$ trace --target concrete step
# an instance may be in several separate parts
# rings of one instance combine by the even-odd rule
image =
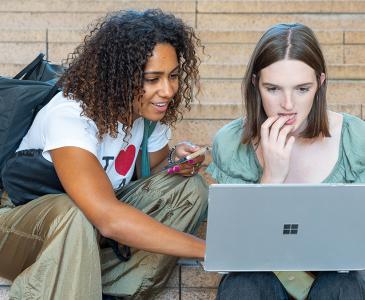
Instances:
[[[237,64],[203,63],[200,67],[200,74],[203,79],[242,79],[245,73],[247,65],[243,64]],[[331,64],[327,65],[328,77],[330,79],[334,79],[361,80],[365,79],[365,64]]]
[[[344,38],[344,42],[347,44],[358,44],[360,43],[365,44],[365,32],[360,30],[358,31],[353,31],[345,32]]]
[[[46,41],[46,31],[48,30],[48,42],[69,43],[78,43],[81,41],[85,34],[84,30],[73,28],[66,29],[62,28],[48,28],[38,29],[22,28],[24,29],[4,28],[0,33],[0,42],[35,42]],[[207,30],[197,30],[197,34],[204,44],[234,43],[247,44],[256,44],[259,39],[264,32],[264,30],[248,30],[221,30],[217,31]],[[323,44],[365,44],[365,30],[342,30],[338,28],[335,30],[315,30],[315,33],[322,45]]]
[[[199,264],[194,263],[190,265],[189,260],[180,260],[179,264],[175,268],[165,289],[156,299],[161,300],[179,299],[188,300],[206,300],[215,299],[217,286],[218,287],[221,276],[220,274],[213,272],[205,272]]]
[[[211,300],[215,299],[217,287],[219,283],[221,275],[217,273],[204,271],[201,266],[197,265],[187,266],[189,265],[177,265],[174,270],[172,275],[169,280],[166,287],[155,299],[160,300],[182,299],[187,300]],[[7,286],[0,286],[0,300],[9,300],[9,292],[10,286],[6,285]]]
[[[208,63],[237,64],[243,64],[247,62],[252,53],[255,46],[254,44],[208,44],[204,46],[206,55],[200,54],[202,61]],[[365,44],[359,45],[349,45],[334,44],[330,45],[323,45],[322,48],[328,64],[341,64],[345,63],[350,64],[365,64]],[[49,42],[48,47],[49,59],[57,63],[66,57],[68,53],[72,52],[79,43],[65,43]],[[11,45],[7,44],[3,46],[11,50]]]
[[[365,12],[365,3],[362,1],[346,1],[342,0],[338,1],[324,0],[317,1],[313,0],[295,1],[290,0],[288,1],[212,1],[208,0],[204,1],[197,1],[197,9],[199,13],[235,13],[233,14],[242,13],[317,13],[356,13]]]
[[[244,76],[246,69],[246,64],[236,64],[206,63],[202,63],[200,67],[201,79],[228,79],[241,80]],[[328,72],[328,79],[347,80],[365,80],[365,64],[327,64]],[[43,50],[42,45],[38,45],[33,47],[32,55],[25,51],[23,51],[24,56],[23,63],[0,63],[0,75],[10,77],[15,75],[36,57],[37,51],[35,50]],[[28,58],[27,62],[25,58]]]
[[[218,64],[216,63],[225,64],[243,64],[247,63],[254,49],[255,44],[239,44],[235,43],[219,44],[212,44],[205,44],[205,55],[200,54],[200,56],[205,63]],[[323,44],[322,48],[327,64],[365,64],[365,44],[350,45],[336,44]]]
[[[215,14],[209,13],[204,14],[200,13],[197,16],[197,29],[202,30],[214,30],[218,31],[221,30],[225,31],[230,30],[265,30],[271,25],[279,23],[294,23],[296,22],[305,24],[313,29],[332,30],[341,28],[343,30],[365,30],[365,20],[364,15],[360,13],[346,14],[307,14],[290,13],[284,14],[253,13],[245,14],[225,14],[219,13]]]
[[[198,34],[204,44],[211,43],[237,43],[252,44],[256,44],[260,37],[261,37],[265,30],[225,30],[224,31],[220,29],[221,30],[198,30]],[[337,29],[338,30],[315,30],[316,35],[322,44],[344,44],[344,35],[349,35],[349,42],[358,39],[362,40],[362,36],[350,35],[348,34],[353,33],[358,33],[358,31],[345,31]]]
[[[48,48],[46,42],[40,41],[36,42],[0,42],[0,52],[3,54],[0,58],[0,63],[4,64],[8,63],[19,64],[23,64],[28,62],[40,51],[44,52],[48,51],[48,59],[55,63],[59,63],[64,59],[74,50],[79,43],[68,43],[48,42]],[[199,54],[204,63],[211,64],[241,65],[247,63],[254,49],[255,44],[207,44],[205,47],[205,55]],[[335,45],[323,45],[322,48],[328,64],[365,64],[365,44],[347,45],[333,44]]]
[[[5,42],[0,44],[0,54],[1,52],[0,60],[0,64],[10,64],[8,63],[20,65],[28,64],[41,52],[46,53],[46,44],[43,42],[19,43],[21,42]]]
[[[362,14],[358,13],[348,14],[258,14],[215,14],[207,13],[207,14],[187,12],[176,12],[175,15],[180,17],[192,26],[196,26],[198,30],[264,30],[273,24],[287,22],[298,22],[306,24],[314,29],[323,30],[365,30],[365,20]],[[23,29],[40,29],[44,28],[55,29],[63,28],[76,29],[84,29],[88,24],[105,15],[105,12],[75,12],[71,11],[39,12],[0,12],[0,25],[2,29],[20,28]]]
[[[0,12],[57,12],[94,13],[116,11],[126,9],[130,9],[143,10],[147,8],[159,8],[163,10],[178,13],[194,13],[196,5],[194,1],[190,0],[178,1],[115,1],[106,0],[102,1],[94,1],[86,0],[88,1],[63,0],[65,1],[53,0],[44,1],[36,0],[29,1],[19,0],[5,1],[3,0],[0,7]]]
[[[2,30],[14,28],[23,29],[58,29],[60,28],[65,29],[76,29],[81,30],[87,28],[88,24],[94,23],[96,19],[105,16],[105,12],[86,12],[82,13],[74,12],[60,12],[0,12],[0,26]],[[195,13],[180,13],[178,12],[174,14],[184,20],[184,21],[192,26],[195,26]]]
[[[46,40],[46,31],[48,30],[48,42],[71,43],[78,43],[81,41],[85,34],[84,30],[73,28],[61,28],[45,28],[41,29],[23,28],[4,28],[0,33],[0,42],[37,42]],[[204,44],[216,43],[256,44],[259,39],[265,30],[248,30],[250,29],[236,30],[232,29],[225,30],[219,29],[221,30],[197,30],[197,34]],[[342,30],[339,26],[337,29],[331,30],[315,30],[315,33],[322,45],[323,44],[365,44],[365,31],[360,29],[350,30]]]
[[[225,79],[203,79],[201,82],[201,92],[197,97],[201,104],[205,104],[209,103],[216,104],[228,104],[241,103],[241,80]],[[364,102],[365,90],[365,80],[329,80],[328,84],[327,97],[329,103],[356,103],[360,104]]]
[[[16,30],[12,29],[6,30],[5,28],[0,34],[0,51],[5,54],[0,58],[0,64],[26,64],[40,51],[47,52],[49,60],[59,64],[82,40],[86,32],[79,29],[20,29]],[[205,30],[197,32],[205,46],[205,55],[201,54],[203,62],[210,65],[245,65],[249,58],[257,41],[261,35],[262,31],[253,30],[245,31],[208,31]],[[321,43],[328,65],[337,65],[350,64],[354,65],[365,64],[365,31],[343,31],[339,30],[331,31],[325,31],[321,30],[316,32]],[[356,75],[343,77],[345,78],[358,79],[360,75]],[[336,68],[337,72],[344,75],[342,66],[340,71]],[[347,73],[351,74],[354,70],[354,67]],[[333,78],[342,78],[335,75]],[[209,79],[213,76],[207,76]]]
[[[365,12],[365,3],[361,1],[300,1],[209,1],[205,0],[195,1],[191,0],[179,1],[104,1],[80,1],[69,0],[63,1],[51,0],[46,2],[38,0],[28,1],[16,0],[4,1],[0,7],[0,11],[13,12],[46,12],[63,11],[86,12],[104,12],[122,9],[141,9],[158,7],[166,11],[179,12],[195,12],[196,8],[199,13],[296,13],[354,13]]]
[[[231,104],[225,104],[221,103],[215,104],[205,104],[199,103],[195,101],[192,106],[191,110],[184,113],[184,120],[208,120],[231,120],[239,117],[245,114],[244,108],[243,108],[241,103]],[[339,102],[337,103],[328,103],[328,109],[338,112],[345,112],[356,116],[365,119],[365,103],[343,103]]]

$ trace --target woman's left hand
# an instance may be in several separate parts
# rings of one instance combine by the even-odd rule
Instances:
[[[189,161],[182,164],[177,165],[169,169],[168,168],[168,173],[173,174],[171,173],[176,173],[186,177],[189,177],[194,175],[199,172],[201,165],[205,159],[205,155],[203,154]],[[200,147],[189,142],[181,142],[175,146],[175,159],[176,161],[193,153],[199,150],[201,148]]]

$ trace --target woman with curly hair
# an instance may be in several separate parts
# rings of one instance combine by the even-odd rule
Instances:
[[[161,290],[172,271],[178,257],[204,258],[205,242],[191,235],[205,216],[207,204],[207,186],[199,175],[195,176],[204,157],[202,155],[187,163],[163,170],[164,166],[200,149],[188,142],[178,144],[170,150],[168,144],[171,126],[182,116],[182,109],[189,109],[193,94],[193,85],[198,79],[198,60],[195,48],[201,45],[192,29],[175,16],[156,10],[148,10],[144,12],[122,11],[109,15],[97,25],[68,59],[68,68],[59,81],[64,91],[55,96],[38,114],[16,153],[6,164],[2,177],[7,197],[2,196],[0,210],[0,276],[13,280],[10,299],[101,299],[102,294],[117,296],[131,296],[135,299],[151,298]],[[112,247],[99,248],[99,240],[116,241],[109,243]],[[147,176],[151,168],[153,175],[131,182],[133,177]]]

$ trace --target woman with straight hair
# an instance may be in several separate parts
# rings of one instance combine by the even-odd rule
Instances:
[[[246,112],[246,116],[224,126],[216,135],[213,146],[212,161],[207,170],[217,183],[259,183],[263,184],[308,183],[365,183],[365,122],[357,117],[344,113],[338,113],[327,110],[326,98],[327,78],[326,64],[319,44],[312,30],[303,24],[279,24],[273,26],[266,31],[256,45],[248,65],[242,87]],[[333,272],[296,272],[295,276],[290,279],[285,271],[277,274],[269,272],[240,272],[227,274],[222,278],[218,291],[217,299],[288,299],[292,297],[296,299],[365,299],[365,284],[358,272],[341,273]]]
[[[200,155],[191,161],[165,169],[163,167],[199,150],[195,145],[185,142],[169,148],[170,129],[190,106],[193,96],[193,87],[199,79],[197,49],[201,45],[193,30],[180,19],[159,10],[148,10],[143,12],[125,11],[116,12],[99,21],[68,59],[68,68],[59,81],[63,91],[56,95],[38,114],[14,156],[8,160],[2,173],[2,180],[5,188],[0,205],[0,276],[13,280],[9,299],[101,300],[103,291],[106,300],[114,296],[138,299],[151,299],[162,289],[176,264],[177,257],[204,258],[205,242],[193,236],[207,211],[207,185],[197,173],[205,155]],[[99,239],[107,241],[99,250]],[[132,178],[141,178],[132,182]]]

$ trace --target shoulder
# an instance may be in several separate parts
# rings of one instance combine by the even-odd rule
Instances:
[[[219,130],[214,138],[212,150],[212,161],[206,171],[219,183],[250,183],[257,182],[260,174],[248,146],[243,144],[242,143],[242,137],[244,129],[244,119],[240,118],[228,123]]]
[[[53,97],[49,103],[41,110],[39,114],[44,118],[47,124],[54,124],[60,126],[64,124],[68,127],[68,125],[74,125],[79,124],[81,127],[83,123],[87,127],[96,127],[95,122],[83,114],[82,103],[79,101],[65,97],[62,93],[58,93],[55,97]]]
[[[342,135],[343,157],[343,161],[346,166],[347,172],[347,177],[355,178],[355,180],[361,180],[362,183],[365,179],[365,122],[359,118],[355,116],[347,114],[343,114],[343,128]]]
[[[238,148],[242,145],[242,138],[244,119],[240,118],[233,121],[227,124],[217,131],[213,141],[213,145],[212,149],[213,159],[220,164],[227,164],[231,160],[233,152],[237,152]]]
[[[45,136],[49,138],[50,136],[59,138],[62,136],[68,139],[72,139],[85,138],[89,136],[96,140],[97,132],[97,127],[94,121],[82,114],[82,110],[81,103],[75,100],[64,97],[62,93],[58,93],[40,112],[38,117],[43,118],[43,125]]]
[[[349,134],[357,135],[361,135],[365,140],[365,121],[356,116],[345,113],[342,113],[343,117],[344,127]]]
[[[214,138],[214,144],[225,144],[227,143],[231,144],[233,140],[238,142],[239,144],[241,141],[244,128],[244,121],[243,117],[238,119],[234,120],[227,124],[217,131],[217,132]]]
[[[55,115],[65,114],[65,113],[73,115],[81,116],[82,109],[81,104],[79,101],[65,97],[61,92],[57,94],[56,94],[44,108],[44,112],[48,115],[50,114]]]
[[[349,148],[358,155],[361,155],[365,157],[365,122],[361,119],[355,116],[348,114],[343,113],[343,129],[342,136],[345,147]]]

